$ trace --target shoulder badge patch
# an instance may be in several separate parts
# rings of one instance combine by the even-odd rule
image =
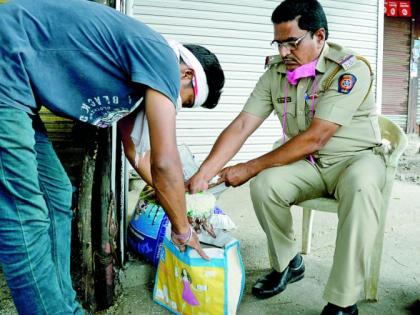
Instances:
[[[353,88],[357,80],[357,78],[352,74],[343,74],[339,77],[338,84],[338,92],[341,93],[345,94],[349,94]]]

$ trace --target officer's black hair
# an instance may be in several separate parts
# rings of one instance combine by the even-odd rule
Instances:
[[[199,45],[189,44],[184,44],[184,47],[191,51],[201,64],[203,68],[206,75],[209,92],[207,99],[202,106],[209,109],[216,107],[220,98],[225,81],[225,76],[218,59],[215,54],[214,54],[204,47]]]
[[[285,0],[273,11],[271,19],[273,24],[279,24],[279,23],[291,21],[299,17],[298,21],[298,25],[300,29],[309,31],[313,35],[318,29],[323,28],[325,29],[325,39],[328,40],[328,24],[326,16],[322,6],[317,0]]]

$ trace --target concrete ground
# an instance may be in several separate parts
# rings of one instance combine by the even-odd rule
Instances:
[[[233,233],[241,241],[241,251],[247,273],[246,282],[246,293],[238,311],[238,315],[257,314],[319,314],[325,303],[322,298],[323,289],[326,282],[332,261],[337,220],[334,214],[315,212],[312,248],[311,254],[304,256],[306,267],[305,279],[289,286],[282,294],[264,301],[255,299],[249,292],[256,279],[268,271],[269,267],[265,236],[258,223],[251,204],[248,184],[238,188],[230,189],[223,193],[218,201],[218,205],[231,216],[239,228]],[[360,314],[420,314],[420,309],[409,312],[408,307],[420,297],[420,185],[395,181],[386,229],[384,250],[379,288],[379,302],[375,303],[359,302]],[[113,307],[106,311],[97,313],[103,315],[148,314],[170,314],[161,307],[155,304],[151,299],[152,289],[153,269],[149,266],[132,260],[121,278],[122,292]],[[15,315],[15,311],[2,276],[0,274],[0,315]],[[301,210],[294,207],[293,212],[297,240],[301,240]]]
[[[238,311],[238,315],[265,314],[319,314],[325,303],[322,298],[323,289],[325,285],[332,262],[337,220],[334,214],[315,212],[312,248],[311,254],[304,256],[306,267],[305,279],[288,286],[287,290],[277,296],[267,300],[258,300],[250,294],[251,288],[255,281],[269,270],[268,256],[266,248],[266,238],[258,223],[254,213],[249,195],[249,187],[246,185],[238,188],[230,189],[222,194],[218,202],[219,206],[229,214],[238,226],[234,234],[241,242],[241,251],[247,273],[246,284],[246,293]],[[420,314],[420,310],[409,312],[408,307],[420,297],[420,186],[396,181],[388,216],[379,289],[379,302],[375,303],[359,302],[360,314]],[[152,290],[152,284],[137,286],[129,279],[123,280],[124,289],[115,306],[102,314],[170,314],[161,307],[153,303],[151,298]],[[297,240],[301,240],[301,210],[296,207],[293,211]]]

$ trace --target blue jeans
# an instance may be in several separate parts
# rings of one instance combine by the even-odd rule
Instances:
[[[0,262],[17,309],[20,314],[83,314],[83,310],[76,301],[70,275],[70,258],[71,224],[72,217],[71,204],[72,191],[70,182],[49,141],[42,123],[38,116],[31,116],[21,110],[0,103]]]

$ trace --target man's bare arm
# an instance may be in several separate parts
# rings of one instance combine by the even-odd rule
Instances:
[[[190,228],[186,215],[186,209],[182,168],[176,144],[175,116],[176,114],[174,106],[170,100],[162,94],[152,89],[147,89],[145,97],[146,107],[146,115],[149,127],[151,154],[151,170],[153,181],[153,185],[156,190],[159,201],[162,206],[165,210],[172,224],[172,227],[176,233],[186,233]]]
[[[148,121],[150,138],[150,166],[140,164],[140,168],[134,165],[135,169],[138,171],[140,176],[150,177],[150,183],[155,188],[158,200],[160,204],[164,209],[172,225],[172,231],[177,235],[190,235],[186,243],[180,243],[176,237],[172,239],[182,251],[187,246],[194,248],[201,257],[208,260],[209,258],[201,248],[197,235],[193,232],[186,215],[185,193],[182,168],[176,143],[175,112],[174,106],[170,100],[162,94],[150,88],[145,92],[146,116]],[[123,139],[124,149],[130,162],[134,164],[135,156],[134,145],[130,136],[133,128],[135,115],[119,122],[119,128]]]
[[[138,112],[134,112],[129,115],[121,119],[118,123],[118,128],[122,141],[125,155],[131,165],[145,182],[153,187],[150,165],[150,151],[147,151],[145,155],[141,157],[137,166],[135,160],[136,153],[134,144],[131,138],[131,135],[137,113]]]

